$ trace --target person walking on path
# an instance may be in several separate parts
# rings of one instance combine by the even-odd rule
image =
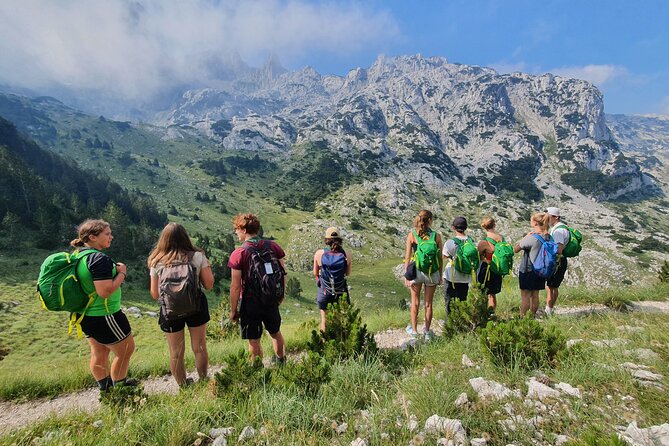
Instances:
[[[279,306],[283,301],[283,290],[285,290],[285,252],[276,242],[259,238],[260,222],[254,214],[237,214],[233,219],[234,230],[239,240],[243,242],[241,247],[234,250],[231,255],[228,264],[231,269],[230,304],[230,320],[239,322],[242,339],[248,340],[249,348],[252,359],[262,358],[261,336],[264,326],[272,339],[275,356],[273,360],[280,363],[285,362],[285,352],[284,339],[280,330],[281,322]],[[268,296],[262,280],[279,288],[279,296]]]
[[[523,250],[523,255],[519,267],[519,287],[521,291],[521,298],[520,315],[524,317],[529,309],[531,314],[534,318],[538,309],[538,301],[539,291],[544,289],[546,279],[538,275],[535,271],[533,265],[542,247],[542,242],[534,235],[537,235],[547,241],[551,240],[548,230],[548,214],[544,213],[536,213],[530,218],[531,231],[514,246],[514,252],[517,253]]]
[[[184,329],[187,324],[190,337],[191,347],[195,357],[195,364],[200,380],[206,379],[208,371],[208,353],[206,343],[206,329],[210,316],[207,299],[201,288],[212,290],[214,283],[214,278],[210,264],[203,251],[194,246],[185,228],[178,223],[169,223],[163,230],[154,248],[150,254],[147,262],[150,269],[150,293],[152,298],[161,302],[161,309],[158,323],[165,336],[169,349],[171,373],[178,385],[182,387],[193,382],[191,378],[187,378],[184,359],[185,351],[185,338]],[[182,299],[188,297],[193,306],[185,317],[170,317],[166,312],[165,299],[169,299],[169,291],[170,279],[182,279],[184,283],[192,283],[192,296],[178,296]],[[182,269],[187,275],[175,276],[169,273],[180,266],[186,266]]]
[[[560,209],[556,207],[549,207],[546,211],[549,220],[550,234],[558,245],[558,259],[557,268],[554,274],[546,280],[546,287],[547,297],[545,311],[546,316],[552,315],[554,306],[558,298],[559,288],[564,279],[567,268],[567,258],[563,254],[564,247],[569,243],[571,235],[568,228],[561,220],[561,216]]]
[[[95,297],[90,306],[86,309],[80,322],[82,331],[86,336],[91,350],[90,370],[102,392],[107,391],[111,386],[128,385],[137,385],[137,381],[127,378],[130,360],[135,348],[135,344],[128,319],[121,309],[121,286],[125,280],[127,272],[126,264],[115,261],[102,251],[108,249],[114,239],[110,225],[106,221],[88,219],[78,226],[78,237],[70,242],[71,246],[80,249],[90,249],[95,250],[77,265],[77,276],[84,292],[89,295],[94,292]],[[110,366],[109,355],[113,352],[115,356]]]
[[[321,320],[320,325],[320,330],[324,333],[326,324],[326,311],[329,305],[337,303],[344,294],[349,303],[350,299],[346,278],[351,274],[351,258],[344,250],[342,246],[343,240],[337,227],[330,227],[325,232],[324,242],[326,247],[315,251],[313,265],[313,274],[315,278],[317,286],[317,303],[320,313]]]
[[[472,274],[460,271],[455,262],[459,252],[462,252],[465,243],[473,243],[470,237],[465,234],[469,224],[464,216],[458,216],[453,221],[451,229],[455,232],[455,237],[446,241],[442,252],[445,265],[443,277],[445,283],[444,296],[445,300],[446,316],[450,311],[450,302],[454,298],[464,302],[467,298],[469,289],[469,285],[472,281]],[[478,254],[475,244],[473,247],[477,260],[475,267],[478,267]]]
[[[405,275],[405,286],[410,287],[411,299],[411,321],[406,330],[409,335],[417,336],[417,323],[420,306],[420,299],[421,287],[425,286],[424,298],[425,304],[424,335],[426,340],[431,340],[434,336],[431,326],[433,311],[433,299],[437,285],[441,283],[442,265],[440,254],[442,247],[442,237],[432,229],[433,215],[429,210],[421,210],[414,220],[413,224],[414,228],[407,236],[405,247],[405,257],[404,261]],[[406,272],[411,270],[415,271],[415,277],[408,279]],[[410,266],[413,258],[414,264]]]
[[[481,222],[481,226],[486,232],[485,239],[480,241],[477,247],[481,261],[477,277],[477,281],[487,293],[488,299],[488,305],[494,313],[496,309],[497,303],[496,295],[501,291],[503,277],[491,269],[492,258],[495,248],[495,244],[502,242],[504,238],[496,232],[496,223],[493,217],[485,217]]]

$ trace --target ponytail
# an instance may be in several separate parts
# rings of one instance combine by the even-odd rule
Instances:
[[[107,222],[99,219],[87,219],[77,227],[78,237],[71,241],[70,245],[74,247],[83,247],[89,240],[90,236],[97,236],[108,227],[111,225]]]
[[[418,214],[414,219],[414,227],[421,238],[427,236],[433,219],[433,214],[428,210],[421,210]]]
[[[547,232],[549,228],[549,217],[547,213],[543,212],[539,213],[536,213],[531,216],[532,220],[537,223],[542,231],[543,232]]]
[[[325,244],[329,247],[332,252],[342,252],[342,247],[343,241],[342,239],[337,237],[338,238],[326,238],[325,240]]]

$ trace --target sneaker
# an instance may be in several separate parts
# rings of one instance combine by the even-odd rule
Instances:
[[[132,378],[127,378],[125,379],[114,383],[114,386],[118,386],[135,387],[139,385],[139,380]]]
[[[549,317],[554,315],[554,310],[552,307],[548,307],[546,306],[544,310],[545,317]]]
[[[429,342],[433,340],[434,338],[434,332],[431,330],[426,330],[425,332],[424,330],[424,335],[425,341]]]
[[[405,330],[407,334],[411,335],[409,336],[415,337],[417,336],[417,332],[415,331],[411,325],[408,325]]]
[[[188,387],[194,384],[194,379],[190,377],[187,377],[184,383],[181,387],[183,388]]]
[[[286,359],[284,355],[284,357],[278,357],[277,355],[273,355],[270,360],[270,363],[274,365],[282,365],[286,363]]]

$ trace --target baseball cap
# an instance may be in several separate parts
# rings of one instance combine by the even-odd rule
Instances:
[[[457,229],[460,230],[466,230],[468,226],[468,224],[466,218],[461,216],[457,216],[453,221],[452,226]]]
[[[548,207],[546,210],[547,213],[552,216],[559,217],[561,216],[560,211],[560,209],[556,207]]]
[[[325,238],[341,238],[339,231],[337,227],[330,227],[326,229],[325,234]]]

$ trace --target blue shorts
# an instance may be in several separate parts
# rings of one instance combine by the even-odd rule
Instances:
[[[323,287],[320,286],[320,280],[317,284],[318,288],[317,293],[317,299],[316,299],[319,310],[327,310],[328,305],[334,304],[338,302],[342,295],[346,295],[346,299],[347,303],[350,303],[349,293],[345,292],[334,294],[325,293]]]

